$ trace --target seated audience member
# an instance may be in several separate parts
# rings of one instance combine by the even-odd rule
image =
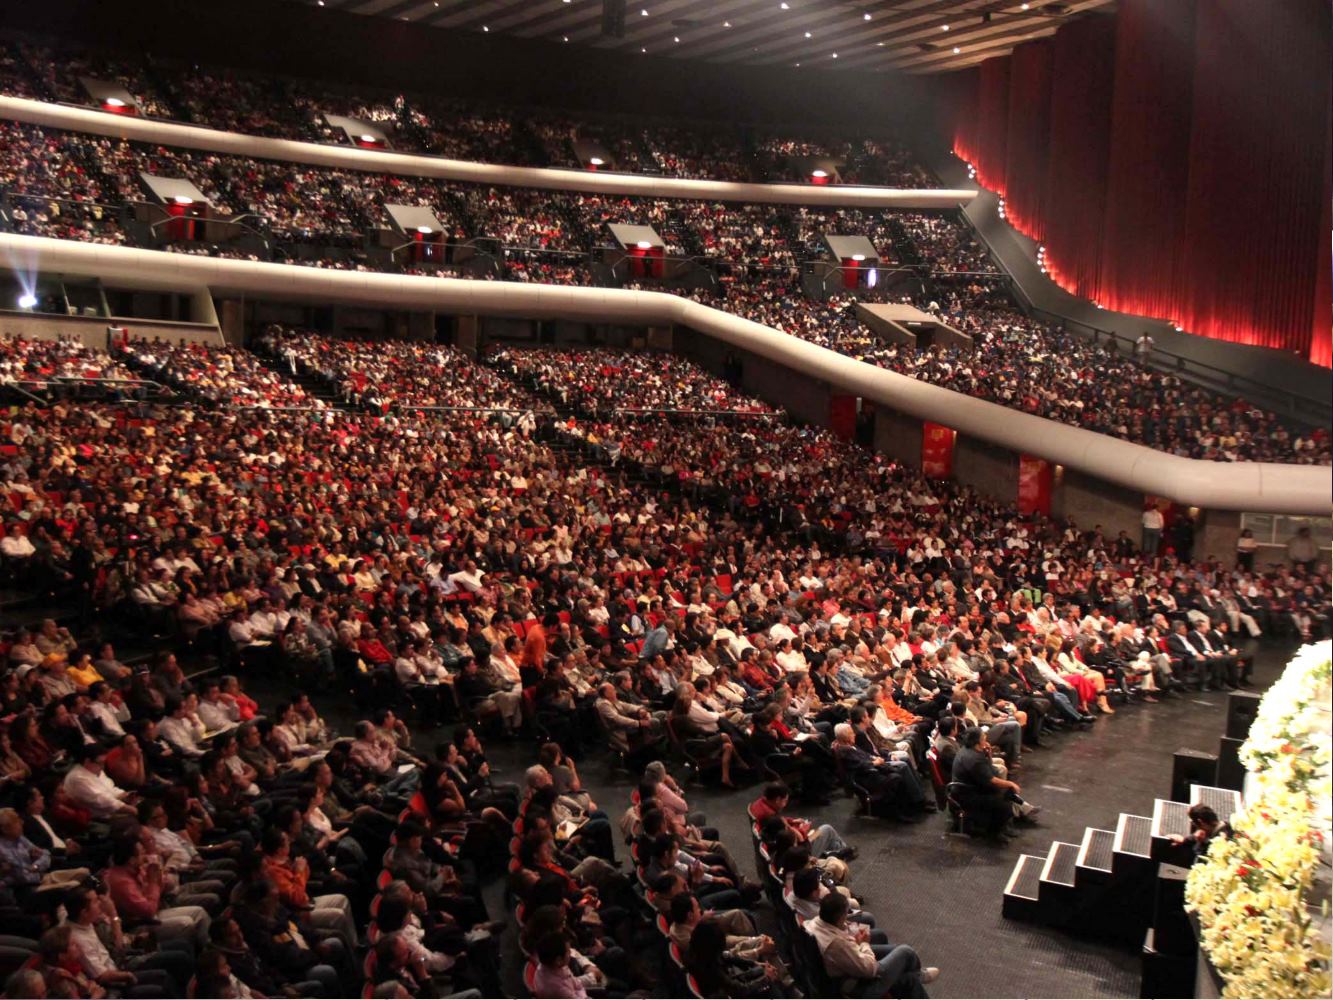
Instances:
[[[868,998],[897,997],[927,997],[925,987],[939,976],[939,968],[923,967],[915,950],[908,945],[870,944],[870,929],[848,920],[850,904],[842,894],[830,893],[820,902],[819,917],[804,924],[804,930],[813,937],[818,945],[827,974],[841,985],[845,995]]]

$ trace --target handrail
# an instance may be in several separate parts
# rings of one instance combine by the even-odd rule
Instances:
[[[37,270],[142,280],[156,271],[176,280],[194,280],[221,294],[266,295],[372,308],[454,310],[470,314],[617,323],[640,326],[679,324],[910,417],[940,422],[966,435],[1019,453],[1032,455],[1129,489],[1200,508],[1327,516],[1332,472],[1326,467],[1251,462],[1221,463],[1176,456],[1120,439],[1007,408],[861,362],[755,322],[667,293],[292,268],[281,264],[165,254],[160,252],[0,233],[0,251],[26,260]]]
[[[253,136],[135,116],[121,116],[97,110],[0,95],[0,118],[57,128],[192,149],[378,173],[442,178],[486,184],[568,191],[716,201],[860,207],[953,208],[976,197],[976,189],[901,189],[865,186],[821,186],[795,183],[761,184],[592,172],[575,169],[508,166],[450,159],[428,155],[320,144],[306,141]]]

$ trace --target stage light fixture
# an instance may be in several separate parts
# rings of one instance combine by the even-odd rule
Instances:
[[[19,308],[25,310],[30,310],[35,308],[38,301],[36,295],[30,292],[24,292],[18,298],[17,303]]]

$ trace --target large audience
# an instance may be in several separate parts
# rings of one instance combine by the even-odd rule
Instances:
[[[632,994],[922,996],[949,964],[941,941],[892,941],[856,894],[855,845],[797,812],[842,785],[868,816],[908,822],[947,807],[972,834],[1004,839],[1038,815],[1019,787],[1025,751],[1113,721],[1113,700],[1152,703],[1186,688],[1246,684],[1250,665],[1238,634],[1327,632],[1328,566],[1195,563],[1015,510],[783,418],[639,425],[578,414],[723,400],[750,408],[703,371],[675,360],[666,369],[617,352],[571,354],[572,380],[554,378],[552,356],[503,351],[483,366],[435,345],[335,341],[273,328],[256,345],[276,363],[261,370],[233,349],[130,344],[128,353],[186,386],[177,405],[32,405],[11,416],[0,477],[14,508],[0,543],[4,574],[72,609],[6,636],[0,728],[0,906],[21,965],[5,986],[7,996],[500,995],[511,968],[537,997]],[[339,385],[361,372],[395,407],[288,413],[251,406],[283,368],[319,365]],[[687,800],[686,771],[727,786],[748,785],[758,875]],[[594,802],[578,773],[604,747],[636,777],[626,802]],[[484,745],[518,736],[536,748],[516,783],[494,780]],[[88,366],[78,348],[11,342],[12,366]],[[514,903],[512,923],[487,907],[481,888],[500,877]],[[148,649],[124,661],[107,639],[116,620]],[[433,383],[450,410],[410,408]]]
[[[601,149],[604,169],[678,177],[737,181],[806,180],[806,157],[834,157],[843,163],[837,177],[846,182],[914,188],[931,186],[933,179],[902,144],[888,140],[831,141],[771,135],[756,141],[740,125],[663,120],[631,121],[588,114],[575,116],[488,105],[434,95],[353,90],[316,81],[181,62],[168,53],[149,59],[51,46],[28,39],[0,40],[0,92],[43,100],[89,103],[79,79],[82,75],[122,86],[134,96],[140,114],[182,120],[226,131],[346,145],[349,136],[328,126],[325,115],[332,114],[369,122],[386,132],[393,148],[473,161],[586,169],[591,165],[576,152],[576,141]]]
[[[410,273],[456,275],[455,250],[463,242],[499,242],[497,265],[479,276],[529,282],[594,284],[598,249],[611,245],[608,222],[650,224],[663,236],[669,256],[694,258],[719,276],[716,292],[692,291],[693,297],[855,357],[949,389],[1180,455],[1222,461],[1266,461],[1328,465],[1333,462],[1327,430],[1299,428],[1240,398],[1227,398],[1026,316],[1015,305],[995,264],[957,216],[678,201],[487,187],[189,152],[0,122],[0,213],[15,232],[108,243],[127,242],[133,203],[143,199],[139,172],[186,176],[202,189],[219,215],[272,240],[275,259],[312,266],[373,271],[389,259],[366,253],[366,233],[388,226],[384,204],[426,204],[445,222],[446,245],[439,261],[392,265]],[[904,267],[918,279],[911,288],[886,287],[813,300],[798,286],[796,264],[826,255],[821,236],[864,233],[898,274]],[[866,297],[909,300],[971,337],[971,347],[916,349],[883,343],[856,318],[854,303]],[[255,259],[253,245],[171,241],[159,245],[170,251]],[[428,390],[418,394],[416,405],[435,405]]]

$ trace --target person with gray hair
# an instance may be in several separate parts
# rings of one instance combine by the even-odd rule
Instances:
[[[5,982],[4,991],[4,997],[8,1000],[42,1000],[48,995],[44,978],[40,972],[34,969],[21,968],[10,975]]]

